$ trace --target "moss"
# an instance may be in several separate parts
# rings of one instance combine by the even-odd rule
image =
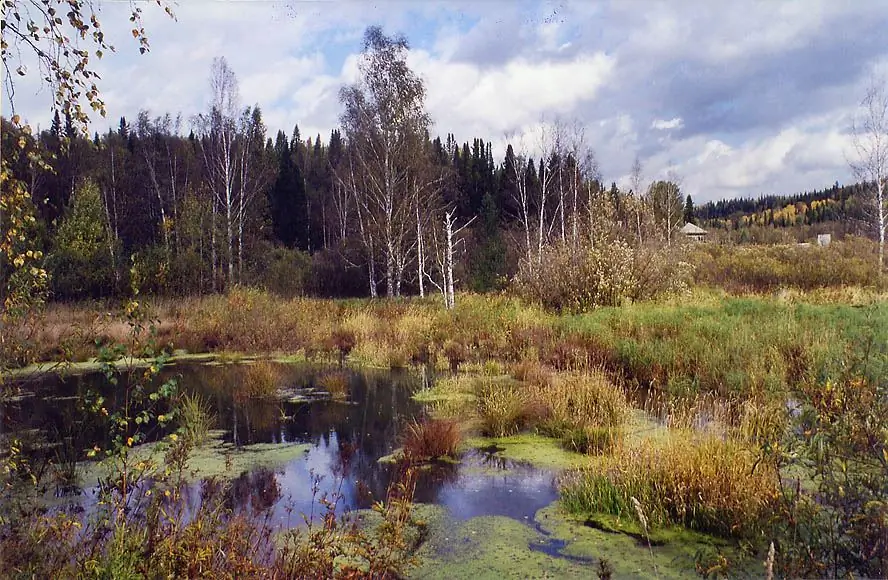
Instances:
[[[468,438],[463,445],[468,448],[474,448],[493,453],[500,457],[518,462],[526,462],[540,469],[562,470],[574,467],[587,465],[591,462],[591,457],[565,450],[559,440],[534,434],[521,434],[513,436],[496,438],[480,437]]]

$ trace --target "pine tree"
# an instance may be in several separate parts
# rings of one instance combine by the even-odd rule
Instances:
[[[693,202],[689,193],[686,198],[684,210],[684,221],[687,223],[691,223],[696,224],[695,212]]]

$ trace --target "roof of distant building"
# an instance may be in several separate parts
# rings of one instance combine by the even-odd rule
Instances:
[[[681,229],[681,233],[688,235],[704,235],[708,233],[707,231],[694,224],[690,223],[686,223]]]

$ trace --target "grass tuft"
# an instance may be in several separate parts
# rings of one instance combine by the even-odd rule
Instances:
[[[445,457],[456,458],[462,438],[458,422],[454,420],[444,419],[427,419],[421,422],[414,421],[407,426],[403,444],[404,454],[407,459],[417,461],[425,461]]]

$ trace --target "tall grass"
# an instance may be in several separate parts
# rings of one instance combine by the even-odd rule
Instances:
[[[417,421],[411,422],[406,428],[404,436],[403,447],[405,457],[409,460],[422,461],[444,457],[456,458],[462,438],[459,425],[456,420],[436,419],[427,419],[421,422]]]
[[[481,429],[483,434],[494,437],[501,437],[516,434],[529,423],[532,398],[525,388],[509,384],[489,382],[481,388],[477,401],[477,413],[481,422]]]
[[[216,417],[211,408],[208,401],[198,394],[186,394],[181,397],[176,409],[180,425],[179,430],[181,435],[190,446],[195,447],[199,446],[205,442],[210,432],[215,427]]]
[[[644,507],[649,523],[655,526],[680,525],[699,531],[734,537],[751,537],[764,528],[777,499],[777,479],[771,469],[758,461],[755,453],[740,443],[715,437],[686,434],[674,436],[658,444],[646,443],[625,449],[617,456],[605,458],[599,463],[575,474],[562,483],[561,498],[566,509],[577,514],[604,513],[632,519],[638,517],[631,498],[636,498]]]

